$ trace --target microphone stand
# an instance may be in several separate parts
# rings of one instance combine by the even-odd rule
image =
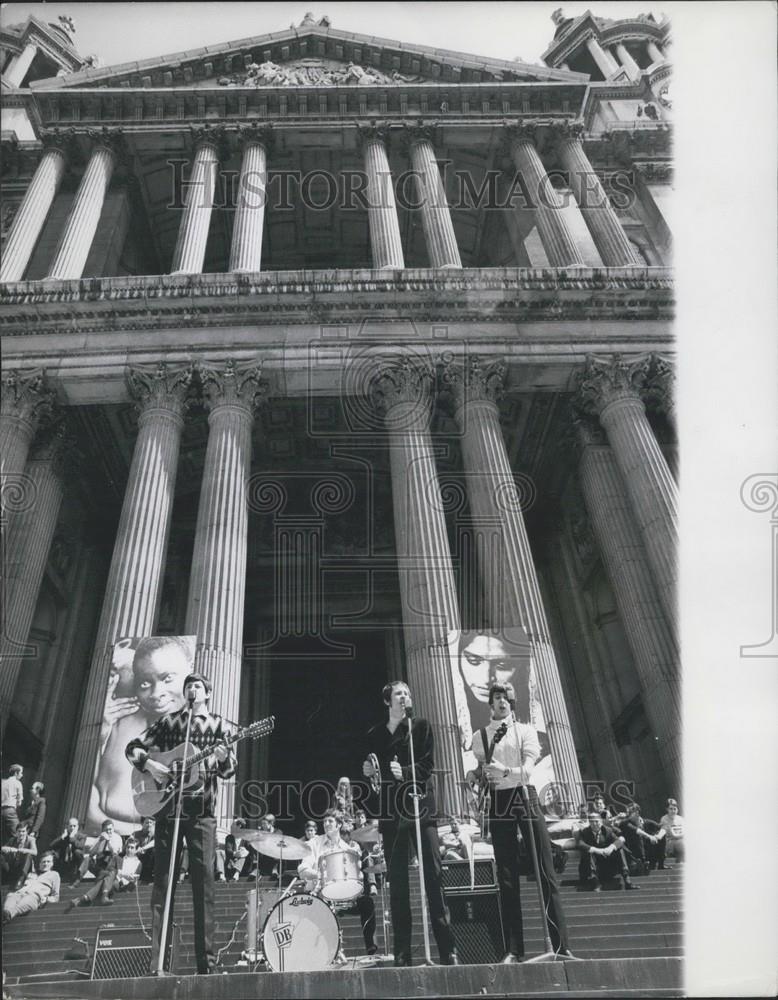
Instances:
[[[425,963],[429,966],[433,965],[431,957],[428,922],[426,908],[427,903],[424,867],[424,858],[422,850],[421,829],[418,800],[421,796],[417,788],[415,758],[412,735],[412,724],[411,709],[406,707],[405,711],[408,724],[411,774],[413,785],[412,797],[414,805],[414,814],[417,850],[418,855],[421,896],[421,908],[425,955]]]
[[[160,976],[166,975],[164,966],[167,949],[167,938],[172,900],[179,834],[183,800],[183,794],[187,770],[186,763],[186,756],[188,752],[194,700],[190,698],[189,703],[181,771],[176,807],[168,875],[168,881],[165,900],[159,950],[155,975]]]
[[[562,959],[554,950],[551,942],[546,911],[546,906],[540,876],[540,868],[535,837],[529,792],[527,786],[523,782],[520,786],[523,804],[526,810],[529,839],[528,849],[532,859],[541,918],[545,950],[542,954],[526,960],[524,964],[531,964],[546,961],[558,961]],[[514,736],[520,760],[519,766],[523,768],[521,761],[521,742],[519,738],[518,725],[515,713],[513,719]]]

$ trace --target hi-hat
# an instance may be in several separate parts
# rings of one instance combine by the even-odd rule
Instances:
[[[380,838],[380,834],[377,826],[364,826],[357,829],[353,829],[350,833],[350,838],[360,844],[373,844],[378,842]]]
[[[280,832],[269,832],[257,831],[260,835],[256,841],[252,841],[257,851],[263,855],[277,859],[290,860],[301,860],[311,853],[310,848],[303,842],[295,838],[287,836]]]

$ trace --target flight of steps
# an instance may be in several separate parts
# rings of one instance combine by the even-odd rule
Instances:
[[[579,892],[573,880],[562,877],[562,892],[572,952],[581,959],[682,957],[682,866],[632,879],[642,890],[633,892],[604,889],[601,893]],[[83,886],[78,889],[63,888],[60,902],[19,918],[2,928],[3,966],[7,983],[38,983],[50,980],[77,979],[90,968],[89,961],[65,957],[73,948],[77,937],[88,943],[90,955],[98,926],[137,927],[150,925],[150,886],[141,886],[137,892],[118,893],[113,906],[80,907],[66,914],[66,903],[83,892]],[[225,969],[236,971],[245,943],[246,921],[240,921],[252,883],[216,884],[215,950],[223,949],[220,962]],[[182,935],[175,972],[184,975],[195,971],[191,892],[189,883],[178,886],[174,918]],[[522,896],[527,957],[544,951],[535,883],[522,878]],[[345,953],[352,960],[365,953],[358,915],[345,915],[340,917]],[[411,875],[415,957],[421,959],[424,953],[417,873]],[[384,951],[379,895],[376,899],[377,945]],[[433,961],[439,960],[433,941],[431,946]],[[385,950],[391,951],[391,937]]]

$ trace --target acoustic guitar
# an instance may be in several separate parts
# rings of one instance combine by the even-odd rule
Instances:
[[[151,751],[148,758],[169,768],[169,774],[157,779],[147,771],[142,772],[133,767],[132,776],[133,796],[136,809],[141,816],[155,816],[171,801],[181,784],[181,774],[184,770],[184,789],[191,788],[200,780],[199,764],[213,753],[214,746],[195,751],[190,746],[190,752],[185,758],[185,745],[181,744],[171,750],[163,752]],[[269,735],[274,729],[274,717],[270,716],[239,729],[228,739],[221,741],[222,745],[229,746],[245,739],[256,739]]]

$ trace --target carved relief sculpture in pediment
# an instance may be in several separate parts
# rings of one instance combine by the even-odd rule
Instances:
[[[405,75],[395,72],[388,75],[374,68],[366,68],[352,62],[347,65],[333,61],[314,58],[306,58],[281,64],[270,61],[250,64],[243,72],[221,77],[217,81],[220,86],[237,87],[335,86],[394,85],[421,82],[422,77]]]

